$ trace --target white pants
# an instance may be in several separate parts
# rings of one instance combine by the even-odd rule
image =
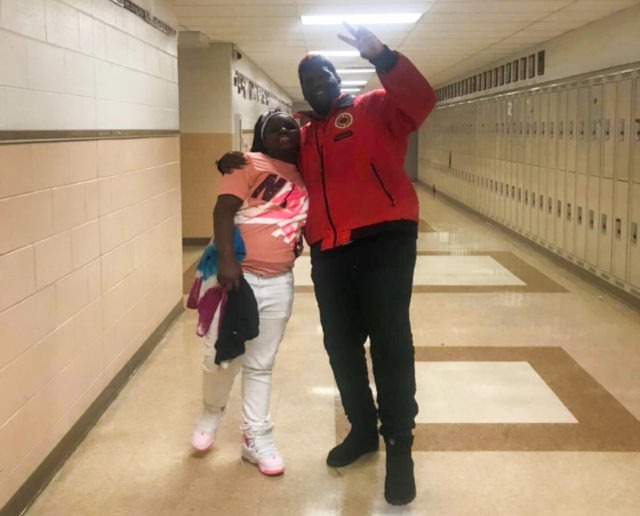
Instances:
[[[293,298],[293,276],[291,272],[271,277],[262,277],[244,271],[244,276],[254,292],[258,307],[259,317],[259,336],[245,343],[245,354],[219,366],[214,363],[216,351],[214,347],[218,334],[219,310],[215,315],[206,338],[205,355],[203,365],[203,390],[204,412],[197,425],[207,431],[214,431],[227,404],[235,377],[240,369],[242,370],[243,427],[257,428],[270,423],[269,407],[272,375],[275,357],[291,314]]]

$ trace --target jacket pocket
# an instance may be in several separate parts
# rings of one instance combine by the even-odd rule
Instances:
[[[374,164],[370,162],[370,167],[374,176],[378,183],[381,188],[391,204],[391,205],[395,207],[395,201],[389,190],[388,190],[383,181]]]

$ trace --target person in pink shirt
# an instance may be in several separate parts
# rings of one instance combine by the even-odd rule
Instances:
[[[235,376],[242,369],[242,458],[258,466],[260,472],[266,475],[279,475],[285,471],[284,462],[273,441],[273,426],[269,411],[272,372],[277,351],[291,313],[293,297],[293,264],[298,253],[308,208],[308,195],[296,166],[300,142],[300,127],[292,116],[272,109],[260,117],[254,128],[254,139],[251,152],[245,153],[246,167],[223,174],[213,215],[215,240],[218,255],[217,278],[220,285],[229,289],[238,289],[242,276],[249,283],[258,305],[259,335],[245,344],[245,354],[220,365],[215,364],[215,343],[217,338],[219,313],[215,316],[206,337],[206,348],[203,366],[203,412],[192,435],[192,446],[202,453],[214,444],[216,430],[223,416]],[[234,248],[234,229],[237,225],[247,253],[241,263],[237,260]]]

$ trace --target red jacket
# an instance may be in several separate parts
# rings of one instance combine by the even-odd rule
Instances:
[[[323,250],[342,245],[362,236],[382,231],[392,223],[399,221],[418,222],[418,201],[414,188],[403,167],[409,133],[418,129],[435,105],[435,93],[428,82],[407,58],[399,54],[398,61],[389,72],[378,74],[384,88],[355,97],[344,95],[337,99],[329,115],[323,118],[311,113],[312,120],[302,127],[300,159],[300,169],[310,196],[310,205],[305,230],[306,241],[311,245],[320,242]]]

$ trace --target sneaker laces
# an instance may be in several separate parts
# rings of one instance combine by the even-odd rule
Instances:
[[[258,457],[273,457],[278,455],[278,452],[272,437],[271,433],[263,433],[265,434],[255,433],[249,437],[253,440],[252,447],[255,451]]]

